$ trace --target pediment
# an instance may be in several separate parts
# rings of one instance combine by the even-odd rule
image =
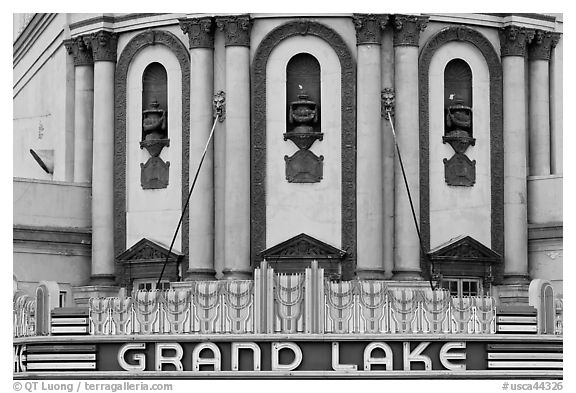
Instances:
[[[167,247],[161,243],[144,238],[119,255],[116,259],[121,262],[146,261],[164,261],[169,251]],[[169,261],[176,261],[183,255],[176,251],[172,250],[170,253]]]
[[[482,262],[489,262],[496,263],[501,261],[501,256],[472,237],[461,235],[446,242],[431,250],[428,254],[429,258],[433,261],[459,261]]]
[[[303,233],[302,233],[259,253],[263,258],[271,260],[292,259],[335,259],[340,260],[344,258],[346,252]]]

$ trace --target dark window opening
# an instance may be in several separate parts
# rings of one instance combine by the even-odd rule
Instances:
[[[446,65],[444,73],[444,107],[446,122],[445,135],[451,131],[460,130],[468,132],[470,137],[472,137],[472,72],[468,64],[463,59],[453,59]]]
[[[441,287],[449,291],[451,296],[462,297],[477,296],[481,296],[485,295],[481,283],[481,279],[475,278],[456,278],[446,277],[442,279],[442,283]]]
[[[303,109],[305,107],[315,111],[315,120],[311,121],[301,122],[313,127],[313,131],[320,132],[321,128],[320,114],[321,98],[320,64],[315,57],[307,53],[301,53],[292,57],[287,65],[286,72],[286,99],[287,109],[286,113],[287,119],[287,130],[291,130],[299,122],[291,118],[291,108],[294,110],[299,107]]]
[[[144,71],[142,80],[143,84],[142,97],[143,123],[142,140],[153,139],[166,139],[168,136],[168,114],[167,91],[167,73],[164,67],[159,63],[155,62],[148,65]]]

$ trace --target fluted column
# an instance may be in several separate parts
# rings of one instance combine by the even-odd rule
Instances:
[[[525,59],[527,43],[531,40],[534,34],[533,30],[513,26],[509,26],[500,30],[500,37],[503,75],[504,173],[505,182],[504,209],[505,234],[504,271],[506,284],[524,284],[528,282],[528,248],[527,225],[527,170],[526,166],[527,138],[526,100],[525,79]]]
[[[357,274],[360,279],[370,278],[375,279],[384,279],[382,232],[383,228],[382,181],[382,136],[380,118],[380,101],[381,67],[380,54],[381,32],[388,20],[388,15],[360,14],[354,14],[354,22],[356,30],[357,49],[357,155],[362,158],[357,163],[357,215],[358,231]]]
[[[94,79],[92,51],[86,45],[82,37],[78,37],[64,41],[64,44],[69,54],[73,56],[75,68],[74,135],[74,159],[73,178],[74,182],[90,182],[92,177],[92,139],[93,119],[94,97]]]
[[[114,282],[114,249],[113,245],[114,233],[113,221],[114,213],[113,209],[114,147],[114,80],[117,44],[117,35],[107,31],[100,31],[85,38],[85,42],[92,48],[94,63],[94,125],[93,148],[92,183],[92,273],[91,277],[93,283],[109,283]]]
[[[226,53],[226,116],[225,125],[226,129],[225,166],[225,241],[223,279],[246,279],[252,277],[250,263],[250,59],[249,55],[250,37],[250,19],[248,15],[217,17],[217,27],[224,32]]]
[[[394,68],[395,72],[395,128],[416,215],[419,217],[419,130],[418,55],[419,35],[426,27],[428,18],[420,16],[395,15],[393,20],[394,34],[393,41],[395,60]],[[395,169],[395,258],[394,279],[401,280],[422,280],[420,264],[420,247],[418,235],[414,223],[407,192],[400,167],[397,163]]]
[[[550,79],[549,64],[552,47],[557,43],[559,38],[558,34],[547,31],[537,30],[528,51],[529,57],[529,66],[530,94],[529,105],[530,121],[529,144],[529,161],[530,175],[549,175],[551,172],[551,146],[550,123]]]
[[[180,27],[188,35],[191,61],[190,96],[190,173],[192,177],[196,172],[205,147],[209,137],[213,121],[212,106],[214,90],[213,77],[214,21],[209,17],[180,20]],[[188,269],[185,275],[185,280],[210,280],[215,278],[214,259],[214,144],[210,142],[204,162],[189,203],[189,258]]]

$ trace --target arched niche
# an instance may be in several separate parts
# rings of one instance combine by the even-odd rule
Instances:
[[[341,195],[341,248],[347,251],[349,256],[348,263],[355,263],[356,255],[356,110],[356,67],[355,62],[345,42],[337,32],[320,23],[308,20],[300,20],[286,23],[270,31],[261,42],[255,52],[251,73],[252,110],[251,183],[251,260],[254,265],[261,261],[260,252],[266,249],[266,171],[267,95],[267,67],[269,58],[273,50],[283,41],[291,37],[311,35],[320,38],[330,45],[336,54],[341,67],[340,116],[342,134],[341,147]]]
[[[502,96],[502,69],[500,59],[494,47],[486,37],[476,30],[461,26],[451,26],[441,30],[430,38],[421,50],[419,58],[419,102],[420,116],[419,120],[420,170],[420,219],[422,242],[425,249],[430,249],[430,151],[430,105],[429,100],[430,94],[430,66],[436,52],[445,45],[452,42],[461,42],[472,46],[480,52],[488,69],[489,103],[489,124],[490,164],[490,225],[491,249],[500,255],[504,255],[504,162]],[[496,284],[500,283],[503,277],[503,263],[495,271]],[[422,258],[422,269],[426,268],[425,258]]]
[[[181,71],[181,119],[182,137],[181,200],[182,209],[186,202],[189,180],[189,160],[190,106],[190,61],[189,52],[185,45],[173,34],[167,31],[159,30],[148,30],[137,35],[128,42],[121,53],[116,66],[115,81],[115,107],[114,182],[114,247],[115,255],[119,255],[126,250],[126,232],[127,228],[126,209],[127,198],[126,194],[127,120],[127,83],[129,70],[133,60],[138,54],[146,48],[160,45],[165,47],[173,53],[179,64]],[[182,251],[186,256],[184,262],[183,269],[187,269],[189,215],[186,212],[183,218],[181,239]]]

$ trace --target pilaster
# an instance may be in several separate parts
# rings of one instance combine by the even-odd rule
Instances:
[[[190,102],[190,149],[189,174],[196,174],[205,148],[206,153],[201,170],[196,181],[195,189],[190,198],[189,207],[189,219],[192,224],[189,228],[189,247],[190,253],[187,271],[183,273],[186,280],[215,280],[214,257],[214,220],[215,216],[214,205],[214,143],[208,143],[213,120],[214,62],[214,21],[211,17],[180,19],[180,26],[184,33],[188,34],[192,74],[190,78],[190,89],[191,93]]]

